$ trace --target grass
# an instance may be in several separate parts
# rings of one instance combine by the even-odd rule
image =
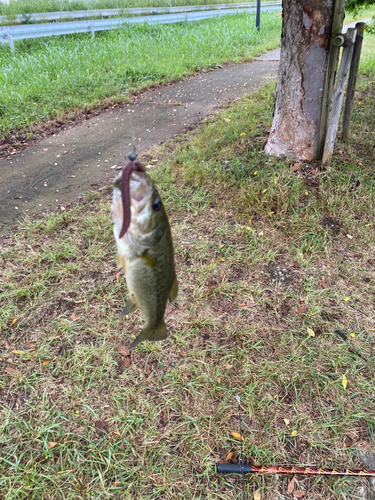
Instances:
[[[255,28],[255,16],[246,14],[229,15],[200,22],[153,26],[143,25],[128,27],[98,34],[93,41],[89,35],[79,35],[20,41],[13,55],[5,45],[0,48],[0,140],[11,134],[31,134],[35,124],[51,118],[61,119],[69,112],[74,113],[77,108],[89,109],[103,103],[107,98],[112,102],[126,100],[131,93],[158,83],[176,80],[197,71],[216,67],[229,61],[246,61],[261,53],[278,45],[280,37],[281,19],[273,13],[264,13],[262,20],[262,30],[259,34]]]
[[[10,17],[19,14],[26,14],[48,12],[70,11],[83,10],[106,9],[117,8],[115,9],[128,8],[155,7],[164,7],[192,5],[211,5],[220,4],[241,3],[236,0],[229,0],[224,2],[223,0],[213,0],[208,2],[207,0],[113,0],[71,0],[24,0],[20,1],[11,1],[8,5],[4,3],[0,3],[0,15],[5,15]]]
[[[359,84],[348,145],[338,142],[333,164],[325,170],[311,163],[293,171],[293,164],[266,157],[261,151],[272,119],[273,87],[268,87],[211,118],[191,134],[179,137],[145,156],[144,162],[159,161],[151,173],[161,191],[172,224],[180,289],[177,305],[166,312],[169,339],[159,344],[143,343],[127,360],[116,350],[119,344],[129,345],[144,321],[135,313],[128,321],[118,317],[127,292],[123,274],[116,280],[115,249],[110,218],[110,193],[89,194],[85,202],[62,213],[22,222],[19,232],[3,240],[0,250],[1,325],[2,353],[0,444],[2,451],[0,494],[5,500],[38,499],[170,499],[175,498],[242,499],[240,479],[230,476],[214,475],[213,464],[224,460],[230,451],[237,455],[240,445],[230,434],[238,428],[236,395],[241,396],[245,461],[256,464],[306,464],[324,467],[362,467],[357,457],[358,450],[374,450],[375,412],[374,374],[375,318],[374,228],[375,180],[373,161],[375,118],[373,113],[375,64],[368,64]],[[305,499],[354,499],[363,480],[355,478],[297,478],[295,487],[306,491]],[[289,478],[253,477],[245,484],[249,499],[258,490],[263,500],[286,497]]]

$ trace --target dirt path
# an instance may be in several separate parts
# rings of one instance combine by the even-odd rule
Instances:
[[[209,114],[216,111],[229,102],[255,90],[277,75],[278,64],[272,52],[268,59],[244,64],[232,65],[193,77],[169,86],[162,87],[146,92],[122,109],[109,110],[55,136],[46,138],[25,150],[0,160],[1,181],[0,190],[0,234],[7,234],[17,226],[17,221],[25,213],[31,215],[61,208],[75,201],[86,192],[111,183],[116,171],[115,165],[123,166],[134,133],[137,140],[137,152],[142,153],[176,135],[195,127]]]

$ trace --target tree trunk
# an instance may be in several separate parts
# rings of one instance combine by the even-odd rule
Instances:
[[[323,91],[327,66],[329,45],[333,14],[334,0],[283,0],[283,27],[282,31],[280,64],[276,92],[275,110],[270,134],[265,149],[265,153],[283,158],[288,157],[304,161],[309,161],[318,155],[319,128],[321,115]]]

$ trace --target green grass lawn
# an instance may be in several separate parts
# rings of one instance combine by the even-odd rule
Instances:
[[[265,13],[262,18],[262,30],[259,34],[255,28],[255,17],[249,14],[229,15],[200,22],[153,26],[141,25],[100,33],[92,40],[90,35],[78,35],[21,41],[17,43],[15,52],[11,53],[5,45],[0,45],[0,140],[12,134],[32,133],[33,126],[52,117],[62,119],[79,108],[89,109],[103,103],[107,98],[112,102],[126,100],[131,93],[161,82],[177,80],[196,71],[212,68],[229,61],[246,61],[279,44],[281,24],[281,18],[274,13]]]
[[[175,244],[179,295],[176,306],[167,308],[166,320],[170,338],[158,344],[144,343],[125,359],[116,347],[131,343],[144,321],[137,313],[127,320],[118,317],[127,293],[123,273],[116,277],[115,248],[110,217],[110,193],[90,194],[83,203],[60,214],[51,213],[36,221],[25,220],[17,233],[2,241],[0,251],[0,329],[2,341],[0,391],[0,444],[2,452],[0,494],[5,500],[54,499],[242,499],[240,478],[215,475],[212,466],[232,453],[234,462],[240,445],[230,434],[238,429],[236,395],[241,396],[245,460],[256,465],[309,465],[323,467],[361,468],[358,451],[374,450],[375,410],[375,336],[374,133],[375,65],[364,61],[365,74],[358,84],[349,144],[337,143],[335,158],[326,170],[315,164],[299,165],[267,157],[261,152],[272,120],[273,94],[272,85],[209,119],[203,126],[154,150],[143,159],[146,164],[159,160],[151,173],[158,186],[169,213]],[[297,477],[294,489],[305,490],[304,500],[354,499],[364,479],[345,477]],[[288,498],[287,486],[292,477],[252,477],[245,483],[249,499],[259,490],[261,499]]]
[[[22,0],[20,1],[11,1],[8,5],[4,3],[0,3],[0,15],[6,15],[10,16],[18,14],[44,12],[73,11],[80,10],[132,8],[153,7],[163,7],[191,5],[211,5],[220,4],[241,3],[237,0],[213,0],[208,2],[207,0],[115,0],[91,0],[87,1],[81,0]]]

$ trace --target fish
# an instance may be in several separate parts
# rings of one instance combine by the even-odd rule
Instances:
[[[170,225],[166,211],[158,191],[145,169],[139,162],[135,161],[135,154],[131,152],[128,156],[130,160],[114,180],[112,206],[112,216],[114,236],[117,248],[117,263],[124,271],[128,290],[128,294],[125,305],[120,314],[123,318],[137,309],[141,309],[145,318],[144,327],[128,349],[133,349],[140,343],[146,340],[153,341],[159,341],[167,338],[167,332],[164,317],[167,301],[175,302],[178,292],[178,285],[175,269],[173,242]]]

